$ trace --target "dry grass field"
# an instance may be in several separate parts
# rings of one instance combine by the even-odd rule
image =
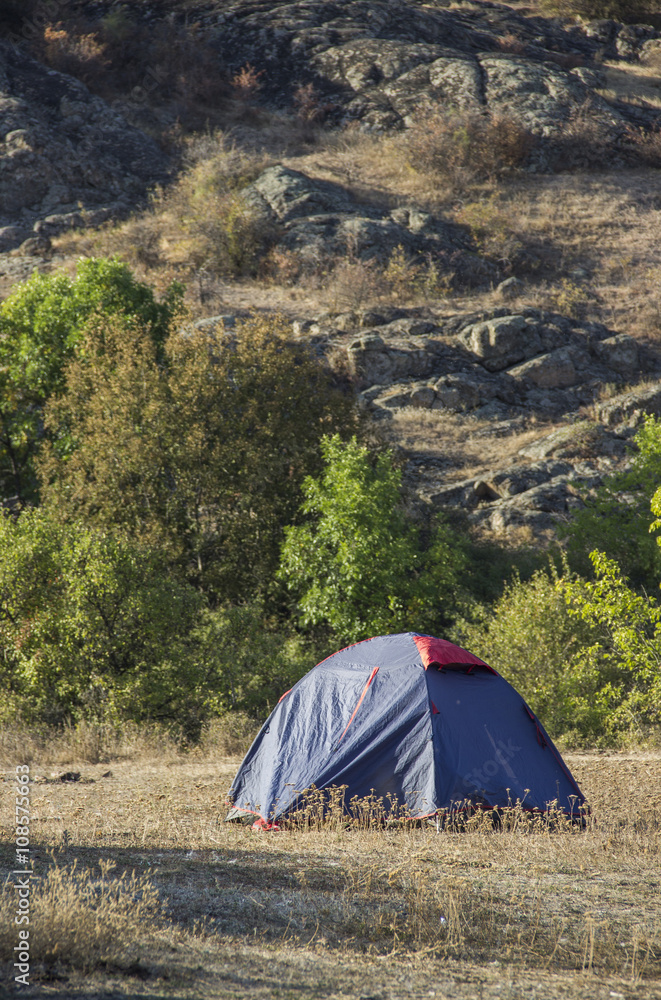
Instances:
[[[435,826],[363,829],[339,824],[266,833],[224,823],[224,796],[239,758],[179,754],[163,745],[157,757],[145,754],[94,764],[74,760],[31,764],[32,854],[35,876],[31,906],[32,984],[21,995],[74,997],[243,998],[458,998],[661,997],[661,753],[648,751],[567,755],[567,761],[593,806],[587,829],[529,827],[515,815],[498,830],[480,820],[460,832],[438,832]],[[14,868],[13,830],[14,764],[6,757],[0,816],[2,877]],[[14,892],[8,879],[2,899],[0,957],[6,962],[15,943]],[[78,781],[61,781],[66,770],[80,773]]]

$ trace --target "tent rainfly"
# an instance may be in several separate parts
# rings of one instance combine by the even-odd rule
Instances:
[[[254,820],[254,826],[270,828],[295,808],[303,791],[314,785],[318,789],[346,786],[345,803],[355,796],[395,797],[415,817],[432,816],[441,810],[506,807],[519,802],[526,809],[547,812],[552,808],[578,818],[585,799],[564,761],[532,709],[503,677],[473,654],[445,640],[412,632],[371,638],[343,649],[319,663],[282,697],[255,740],[236,774],[230,792],[231,807],[226,820]]]

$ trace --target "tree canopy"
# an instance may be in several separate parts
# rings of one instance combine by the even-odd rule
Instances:
[[[630,469],[608,477],[592,496],[586,496],[586,507],[575,512],[565,531],[568,541],[568,553],[573,567],[584,575],[590,575],[592,571],[590,552],[599,550],[618,563],[625,575],[637,586],[643,586],[651,592],[657,590],[661,576],[661,552],[650,532],[650,502],[661,481],[661,420],[653,416],[647,416],[634,435]]]
[[[272,318],[243,322],[233,331],[175,331],[165,342],[162,361],[152,337],[137,320],[97,320],[83,333],[80,355],[67,366],[63,391],[46,405],[45,422],[53,438],[39,462],[43,500],[66,516],[93,525],[120,526],[142,544],[161,547],[189,581],[202,588],[214,602],[250,598],[270,586],[277,566],[283,527],[296,518],[303,477],[319,467],[318,443],[326,430],[348,432],[356,426],[352,399],[334,386],[330,375],[305,347],[287,339],[284,321]]]
[[[86,325],[94,315],[118,315],[135,317],[147,329],[156,344],[162,344],[168,332],[171,320],[181,306],[182,288],[176,284],[171,285],[163,301],[157,302],[150,287],[136,280],[127,265],[115,259],[87,259],[79,262],[74,278],[60,272],[48,275],[35,274],[16,288],[0,306],[0,495],[15,496],[21,505],[35,498],[34,454],[43,434],[43,405],[48,398],[62,389],[65,365],[75,354]]]
[[[303,484],[304,501],[301,510],[307,522],[286,527],[279,576],[296,595],[303,626],[327,624],[341,641],[355,641],[376,634],[421,629],[437,624],[451,608],[456,607],[459,577],[464,561],[463,553],[439,524],[427,548],[421,545],[421,528],[406,517],[402,504],[400,471],[394,467],[390,454],[383,452],[374,457],[354,439],[344,444],[337,434],[320,443],[325,465],[321,477],[307,477]]]

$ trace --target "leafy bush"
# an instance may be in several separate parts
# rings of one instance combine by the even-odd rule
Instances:
[[[322,440],[325,468],[319,479],[307,478],[302,485],[305,499],[300,511],[309,518],[307,523],[286,528],[279,576],[298,597],[298,606],[303,626],[328,625],[341,641],[355,641],[377,634],[421,629],[446,620],[455,608],[464,555],[442,526],[438,524],[428,547],[422,550],[419,528],[407,519],[401,503],[401,473],[394,467],[389,454],[383,453],[372,460],[368,450],[353,440],[344,444],[337,435]]]
[[[636,447],[629,470],[606,478],[594,495],[585,497],[586,508],[577,511],[565,530],[568,554],[573,568],[587,576],[593,569],[588,554],[597,548],[617,562],[626,576],[637,586],[644,586],[651,592],[656,592],[661,574],[661,551],[650,533],[650,502],[661,479],[661,420],[648,415],[637,431],[633,441]]]
[[[661,607],[658,602],[632,590],[616,562],[605,557],[603,553],[595,552],[591,556],[597,578],[593,581],[563,581],[562,590],[569,603],[570,611],[578,620],[599,631],[599,640],[583,652],[574,665],[575,674],[596,680],[594,694],[584,700],[583,706],[586,716],[599,720],[606,740],[629,736],[635,739],[643,738],[654,728],[658,734],[661,721]]]
[[[229,713],[236,717],[244,733],[238,737],[244,741],[246,727],[239,722],[242,717],[261,720],[267,716],[284,693],[322,657],[290,627],[268,614],[260,601],[239,605],[226,604],[215,610],[205,612],[187,640],[187,646],[202,675],[209,679],[206,684],[209,693],[208,708],[213,717],[221,720]],[[216,740],[221,740],[221,725],[215,722]]]
[[[61,523],[56,513],[43,509],[25,512],[17,521],[4,514],[0,519],[0,688],[4,691],[3,721],[20,718],[23,723],[77,727],[69,733],[68,742],[102,756],[104,747],[122,743],[119,734],[127,723],[159,723],[187,741],[197,741],[209,720],[230,711],[249,713],[252,718],[263,718],[315,660],[315,654],[292,631],[267,615],[260,603],[209,609],[199,591],[173,578],[161,553],[139,547],[122,533],[86,527],[79,523]]]
[[[160,555],[139,549],[121,536],[59,521],[57,514],[33,509],[15,520],[7,515],[0,516],[0,676],[6,696],[5,708],[11,715],[12,703],[24,720],[61,724],[67,719],[94,718],[103,720],[177,718],[193,693],[200,677],[188,675],[192,665],[171,658],[173,643],[192,627],[201,609],[201,596],[192,588],[171,579]]]
[[[157,302],[150,288],[135,279],[126,265],[117,260],[90,259],[79,262],[74,279],[60,273],[49,275],[36,274],[15,289],[0,306],[0,495],[17,497],[22,504],[35,497],[35,479],[33,461],[36,447],[43,435],[43,405],[48,398],[62,390],[64,365],[74,355],[86,325],[94,314],[135,316],[143,324],[156,344],[163,344],[172,318],[181,307],[182,289],[177,283],[170,286],[163,301]]]
[[[661,610],[657,603],[633,592],[615,563],[597,552],[591,554],[597,578],[592,582],[568,575],[567,568],[561,577],[554,568],[536,573],[527,583],[518,579],[508,585],[502,598],[481,619],[461,628],[458,639],[509,679],[543,721],[551,734],[575,745],[609,745],[645,738],[661,720],[661,682],[657,671],[661,646]]]
[[[305,475],[319,468],[318,442],[326,431],[350,431],[355,425],[353,400],[333,385],[332,378],[305,346],[289,340],[286,322],[272,317],[240,323],[232,334],[194,330],[173,333],[165,345],[163,364],[148,332],[135,322],[100,321],[85,333],[84,356],[69,365],[65,391],[47,406],[46,423],[54,438],[40,461],[43,497],[64,517],[102,526],[120,526],[143,545],[158,546],[185,577],[204,590],[213,602],[248,599],[269,589],[278,561],[283,525],[294,521],[300,500],[300,485]]]

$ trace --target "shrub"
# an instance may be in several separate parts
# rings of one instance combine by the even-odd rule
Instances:
[[[267,155],[249,153],[235,146],[221,132],[191,139],[185,147],[184,158],[187,168],[176,182],[161,196],[159,205],[165,237],[175,257],[188,266],[227,276],[254,275],[274,242],[276,231],[275,226],[244,199],[242,191],[256,179],[269,162]]]
[[[646,587],[650,593],[656,591],[661,574],[661,551],[650,531],[650,503],[661,479],[661,420],[648,415],[634,437],[635,450],[629,470],[605,478],[603,484],[591,495],[585,495],[585,507],[575,512],[564,531],[567,542],[567,551],[573,567],[584,575],[588,575],[592,568],[588,553],[597,548],[616,561],[626,576],[638,587]]]
[[[262,602],[253,601],[238,605],[225,604],[213,611],[206,612],[190,635],[188,643],[202,674],[214,681],[208,683],[210,710],[222,719],[228,713],[244,715],[253,720],[265,718],[275,706],[280,698],[321,656],[288,625],[267,612]],[[215,723],[218,736],[220,723]]]
[[[553,568],[535,573],[527,583],[517,579],[506,587],[503,597],[478,621],[461,627],[459,639],[503,674],[521,692],[552,735],[575,745],[609,745],[644,739],[661,720],[661,687],[657,666],[661,649],[661,610],[657,603],[633,592],[614,561],[595,551],[591,556],[597,579],[592,582],[569,575],[566,565],[562,576]]]
[[[535,145],[536,139],[518,120],[508,115],[468,111],[428,115],[415,122],[406,134],[406,145],[411,165],[417,170],[428,170],[442,175],[452,183],[459,186],[473,179],[497,177],[523,165]]]
[[[275,229],[267,220],[248,205],[239,193],[224,195],[203,206],[199,204],[195,213],[188,220],[188,231],[194,233],[195,239],[192,249],[192,261],[198,266],[217,274],[234,277],[255,275],[263,258],[274,241]]]
[[[547,145],[547,152],[553,169],[558,172],[578,169],[602,169],[604,162],[609,162],[613,155],[614,132],[613,127],[606,122],[600,114],[594,112],[592,99],[589,99],[581,105],[572,108],[560,132],[554,135],[551,145]]]
[[[192,588],[171,579],[160,554],[139,549],[122,535],[95,530],[76,523],[62,524],[56,512],[27,511],[16,520],[4,514],[0,519],[0,638],[2,687],[7,694],[6,711],[13,701],[24,720],[62,724],[68,719],[92,718],[101,720],[183,718],[199,679],[189,664],[172,657],[172,644],[191,628],[201,608],[201,596]]]
[[[658,733],[661,722],[661,674],[658,669],[661,658],[661,607],[657,601],[632,591],[616,562],[595,551],[591,555],[596,577],[595,581],[565,580],[562,586],[571,614],[579,621],[598,631],[600,639],[574,659],[573,674],[594,684],[594,692],[577,701],[577,706],[587,720],[600,720],[606,741],[623,738],[642,739],[653,730]]]
[[[92,89],[107,99],[127,96],[139,103],[156,103],[175,102],[179,121],[194,128],[202,128],[208,124],[210,105],[214,114],[230,93],[230,85],[205,32],[198,23],[180,23],[170,18],[147,24],[133,15],[128,5],[117,5],[101,18],[85,15],[79,9],[55,23],[47,23],[48,12],[35,20],[30,36],[38,57],[55,69],[79,77]],[[58,13],[66,15],[60,3]]]
[[[86,331],[83,357],[69,364],[65,391],[47,406],[46,423],[53,437],[39,462],[44,500],[66,518],[99,526],[119,527],[139,543],[159,547],[181,574],[206,592],[212,603],[250,598],[268,591],[277,565],[283,526],[295,520],[303,477],[319,468],[318,442],[326,431],[349,431],[356,426],[353,399],[333,384],[333,378],[303,344],[288,340],[288,324],[274,316],[240,323],[231,335],[222,330],[174,332],[166,343],[162,364],[150,335],[136,323],[101,321]]]
[[[95,33],[73,35],[60,21],[53,25],[47,25],[44,30],[43,43],[43,56],[47,65],[60,72],[76,76],[86,82],[91,82],[108,68],[110,62],[105,56],[105,47]]]
[[[399,244],[391,252],[382,273],[382,283],[394,299],[400,301],[409,301],[416,298],[435,299],[447,297],[450,292],[454,274],[441,264],[439,260],[430,254],[413,257],[407,255],[403,247]]]
[[[637,128],[632,126],[628,129],[627,138],[631,144],[636,157],[645,165],[657,168],[661,166],[661,130],[657,127],[650,129]]]

